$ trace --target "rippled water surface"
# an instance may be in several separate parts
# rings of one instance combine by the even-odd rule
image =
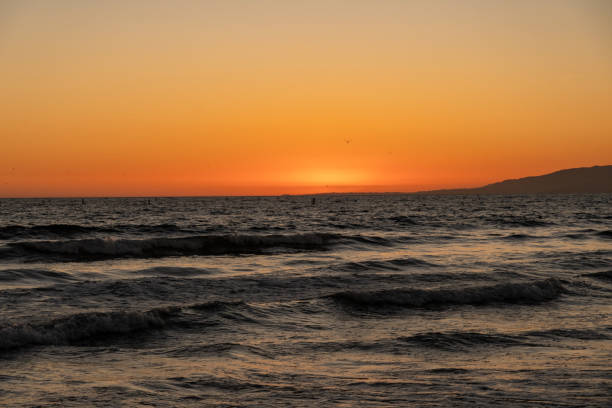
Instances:
[[[54,199],[0,200],[0,406],[154,406],[163,407],[186,406],[577,406],[610,407],[612,402],[612,195],[488,196],[332,195],[314,197],[103,199]]]

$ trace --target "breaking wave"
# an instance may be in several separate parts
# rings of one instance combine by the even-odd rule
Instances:
[[[16,324],[0,327],[0,351],[36,346],[63,345],[71,345],[100,340],[106,337],[114,336],[129,335],[133,333],[160,329],[181,323],[181,315],[188,310],[213,312],[226,309],[238,303],[216,301],[185,306],[167,306],[143,311],[85,312],[56,318],[47,322]]]
[[[359,236],[343,236],[338,234],[320,233],[305,233],[289,235],[211,235],[165,238],[133,239],[87,239],[52,241],[29,241],[10,243],[0,254],[0,258],[11,258],[33,256],[50,256],[56,259],[65,260],[87,260],[121,258],[155,258],[171,256],[240,254],[245,253],[254,254],[263,253],[272,249],[299,250],[325,250],[338,243],[349,241],[372,245],[384,245],[389,244],[384,238]]]
[[[355,292],[349,291],[341,292],[331,295],[331,298],[341,304],[359,308],[409,307],[417,307],[463,305],[483,305],[495,303],[535,303],[554,299],[565,291],[559,280],[553,278],[544,280],[521,283],[508,283],[486,286],[479,286],[454,289],[396,289],[365,292]]]

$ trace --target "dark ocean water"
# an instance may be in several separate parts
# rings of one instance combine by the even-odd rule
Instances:
[[[0,406],[95,406],[156,407],[193,406],[399,406],[608,407],[612,405],[612,195],[490,196],[320,195],[312,206],[311,197],[106,199],[54,199],[0,200]]]

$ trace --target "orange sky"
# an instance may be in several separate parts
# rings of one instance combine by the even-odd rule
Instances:
[[[0,197],[43,196],[269,194],[345,191],[396,191],[475,186],[503,179],[546,173],[563,168],[612,163],[612,5],[608,0],[467,1],[237,1],[50,1],[4,0],[0,6]]]

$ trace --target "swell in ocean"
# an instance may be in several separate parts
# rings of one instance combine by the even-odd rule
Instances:
[[[611,195],[491,196],[334,195],[311,197],[256,197],[53,200],[0,200],[0,405],[15,407],[44,406],[336,406],[610,406],[609,388],[612,329],[612,199]]]
[[[209,235],[168,238],[126,239],[86,239],[43,241],[23,241],[8,244],[6,249],[0,253],[0,258],[39,257],[46,257],[59,260],[92,260],[128,257],[139,258],[149,258],[173,256],[238,254],[245,253],[258,253],[273,248],[303,250],[320,250],[325,249],[333,243],[339,241],[340,235],[308,233],[309,234],[279,235]]]

